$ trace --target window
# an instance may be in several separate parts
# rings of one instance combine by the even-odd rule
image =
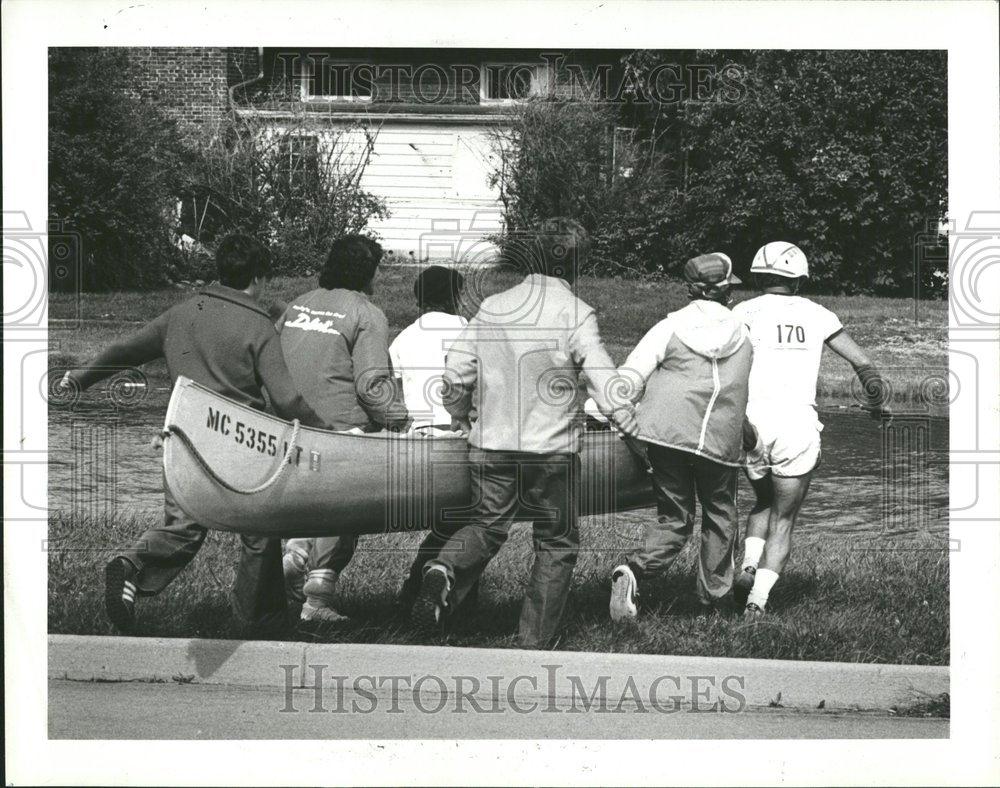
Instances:
[[[327,101],[366,102],[372,100],[374,89],[374,76],[372,67],[368,64],[358,61],[333,60],[322,55],[310,55],[302,58],[300,77],[300,97],[302,101]]]
[[[281,169],[291,185],[300,184],[317,175],[319,162],[318,153],[318,137],[309,135],[290,135],[279,141],[279,154],[281,158]]]
[[[481,65],[480,78],[480,95],[481,103],[511,103],[525,100],[534,96],[542,95],[548,88],[548,70],[546,64],[506,63],[489,63]]]

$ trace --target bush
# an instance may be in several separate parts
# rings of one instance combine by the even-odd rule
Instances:
[[[912,293],[914,288],[914,260],[919,242],[940,250],[945,240],[920,238],[944,218],[947,189],[947,68],[943,52],[822,51],[818,52],[753,52],[716,56],[742,63],[749,88],[742,102],[690,102],[685,149],[690,165],[690,183],[678,214],[683,236],[694,248],[708,243],[735,251],[733,258],[747,264],[758,246],[776,238],[797,243],[810,259],[811,288],[831,292]],[[947,270],[947,254],[925,255],[922,291],[945,281],[934,273]]]
[[[507,210],[506,236],[530,227],[547,216],[567,215],[580,221],[595,237],[592,272],[609,274],[678,273],[686,258],[709,251],[726,251],[745,274],[756,250],[771,239],[799,244],[810,260],[812,291],[942,294],[947,286],[947,244],[936,229],[944,216],[947,178],[946,64],[942,53],[892,51],[748,51],[736,53],[635,52],[623,60],[633,88],[630,102],[536,100],[522,107],[512,129],[496,132],[497,166],[493,176]],[[678,62],[728,76],[730,92],[711,91],[704,97],[683,93],[671,103],[633,100],[657,95],[648,84],[658,65]],[[631,142],[619,127],[633,129]]]
[[[176,195],[181,192],[192,167],[193,154],[187,150],[174,122],[155,106],[128,95],[128,61],[124,52],[113,49],[50,48],[49,52],[49,218],[81,236],[81,277],[52,278],[53,288],[110,289],[151,287],[165,281],[167,268],[175,261]]]
[[[374,144],[374,135],[358,126],[343,130],[308,126],[304,117],[286,121],[279,127],[258,117],[233,113],[204,145],[202,168],[185,201],[184,232],[209,247],[226,232],[243,232],[258,238],[271,249],[274,273],[300,275],[316,270],[325,259],[333,240],[348,233],[365,233],[370,220],[388,215],[384,202],[359,186]]]
[[[491,184],[498,187],[505,210],[504,235],[497,239],[501,246],[509,249],[515,235],[552,216],[570,216],[584,225],[593,236],[594,248],[582,273],[638,275],[659,269],[662,256],[656,248],[658,210],[667,198],[657,153],[627,139],[619,139],[612,159],[612,138],[619,108],[592,100],[557,101],[539,100],[520,105],[515,122],[510,127],[494,131],[494,146],[499,153]]]

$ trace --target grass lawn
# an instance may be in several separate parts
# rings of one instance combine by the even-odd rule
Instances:
[[[695,599],[693,557],[689,546],[664,578],[643,588],[644,614],[633,624],[613,626],[607,616],[609,571],[627,545],[636,543],[645,514],[619,515],[610,529],[599,517],[583,520],[583,543],[559,649],[593,651],[884,663],[949,664],[948,551],[939,541],[869,544],[853,538],[805,537],[798,539],[792,561],[772,594],[769,617],[753,624],[733,614],[703,614]],[[49,632],[77,634],[111,633],[102,608],[103,566],[113,546],[128,544],[157,517],[124,517],[102,522],[83,522],[69,515],[54,515],[49,522]],[[233,583],[237,550],[235,535],[213,532],[195,560],[164,593],[138,604],[138,628],[142,635],[170,637],[234,637],[227,594]],[[339,606],[353,621],[329,634],[332,641],[384,643],[419,643],[405,620],[393,618],[392,600],[411,559],[420,535],[363,536],[357,554],[338,585]],[[523,590],[531,564],[530,527],[516,524],[507,543],[485,572],[478,607],[455,624],[445,643],[473,647],[513,647]]]

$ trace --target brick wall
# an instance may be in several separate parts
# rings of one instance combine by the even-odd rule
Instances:
[[[261,65],[257,48],[187,47],[135,47],[127,49],[135,95],[156,101],[179,120],[186,131],[197,133],[221,120],[228,106],[228,87],[255,78]],[[427,59],[399,57],[392,50],[373,53],[350,53],[350,60],[373,64],[391,63],[408,66],[410,71],[376,79],[373,103],[430,104],[442,109],[479,104],[479,73],[475,70],[480,62],[512,62],[541,63],[538,52],[523,52],[518,60],[504,53],[484,54],[474,50],[459,52],[444,52],[436,62],[438,69],[419,68],[428,63]],[[297,104],[299,73],[286,73],[286,62],[277,57],[281,50],[269,50],[265,55],[265,78],[235,95],[238,104]],[[550,76],[555,94],[561,97],[581,97],[593,76],[596,62],[614,61],[615,57],[600,53],[573,63],[577,73],[569,73],[565,62],[559,72]],[[446,89],[438,94],[442,70]],[[336,62],[338,53],[332,50],[329,62]],[[462,69],[460,78],[455,68]]]
[[[213,125],[222,117],[227,105],[229,72],[233,67],[226,48],[158,47],[133,47],[127,49],[135,94],[144,99],[155,101],[180,121],[182,128],[196,134],[207,125]],[[251,65],[256,74],[256,62]]]

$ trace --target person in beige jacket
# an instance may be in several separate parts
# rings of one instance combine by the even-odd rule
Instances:
[[[577,514],[582,423],[576,394],[582,376],[601,411],[628,435],[636,432],[632,403],[611,401],[617,372],[601,341],[594,310],[575,295],[571,286],[578,266],[584,261],[590,245],[585,230],[573,220],[557,219],[546,222],[526,251],[533,268],[520,284],[484,300],[476,316],[448,352],[446,378],[453,393],[445,402],[456,423],[470,430],[470,476],[473,505],[465,522],[427,566],[411,616],[417,631],[435,634],[447,612],[458,607],[506,539],[514,517],[527,506],[537,511],[533,524],[534,560],[519,623],[520,646],[527,648],[547,648],[556,639],[579,549]],[[471,426],[469,417],[474,405],[480,416]]]

